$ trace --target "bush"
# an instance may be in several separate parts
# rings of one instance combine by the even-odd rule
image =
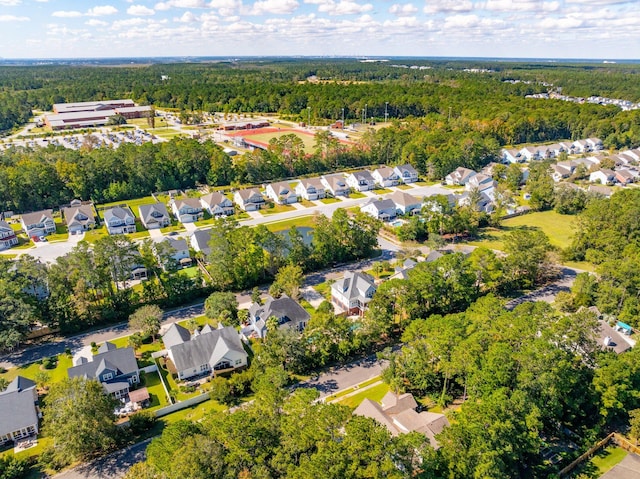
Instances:
[[[66,349],[65,347],[65,351],[64,351],[67,356],[72,356],[72,354],[71,349],[67,347]]]
[[[211,382],[211,389],[209,394],[210,398],[222,404],[229,405],[236,403],[236,398],[232,394],[231,387],[228,380],[223,377],[215,377]]]
[[[134,414],[129,417],[129,428],[132,434],[138,435],[151,429],[154,425],[157,419],[153,411],[140,411]]]
[[[28,470],[28,466],[25,460],[18,459],[13,456],[7,456],[5,457],[0,457],[0,478],[5,479],[20,479],[26,477]]]
[[[184,385],[180,386],[180,391],[187,394],[192,393],[196,391],[196,386],[194,385]]]
[[[42,363],[45,369],[54,369],[56,365],[48,358],[45,358]]]

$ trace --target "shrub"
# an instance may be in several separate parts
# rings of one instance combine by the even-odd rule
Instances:
[[[156,421],[156,417],[153,411],[145,410],[147,411],[140,411],[134,414],[129,417],[129,426],[130,430],[134,435],[138,435],[142,433],[151,429],[154,425]]]

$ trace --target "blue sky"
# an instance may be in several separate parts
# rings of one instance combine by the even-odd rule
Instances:
[[[418,0],[408,2],[399,0],[120,0],[0,0],[0,58],[122,57],[133,56],[235,56],[250,55],[449,56],[585,58],[640,58],[640,8],[638,0]]]

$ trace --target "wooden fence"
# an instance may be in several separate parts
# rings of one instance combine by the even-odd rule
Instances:
[[[567,476],[578,466],[590,458],[601,449],[606,446],[611,442],[631,453],[638,455],[640,455],[640,448],[630,442],[620,434],[615,432],[610,434],[593,446],[587,451],[564,468],[558,473],[561,478]]]

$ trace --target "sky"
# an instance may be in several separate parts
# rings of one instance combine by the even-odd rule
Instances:
[[[406,2],[393,0],[0,0],[0,58],[83,58],[87,57],[238,56],[435,56],[543,58],[640,59],[640,0],[417,0]]]

